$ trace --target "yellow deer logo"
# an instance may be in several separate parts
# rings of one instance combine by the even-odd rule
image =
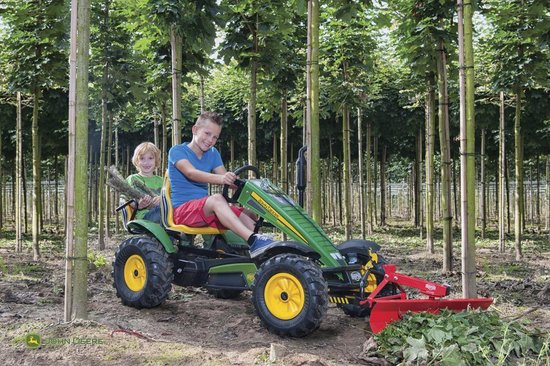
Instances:
[[[26,338],[26,343],[29,348],[36,348],[40,347],[41,343],[41,339],[39,335],[33,334],[28,334]]]

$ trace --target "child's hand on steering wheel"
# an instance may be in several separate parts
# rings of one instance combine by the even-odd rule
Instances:
[[[140,199],[138,203],[138,209],[143,209],[148,207],[152,204],[153,200],[152,196],[146,195]]]

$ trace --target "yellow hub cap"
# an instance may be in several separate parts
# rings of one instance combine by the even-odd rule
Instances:
[[[145,285],[147,278],[147,273],[144,260],[141,256],[137,255],[133,255],[128,258],[125,264],[124,269],[124,276],[125,282],[129,289],[135,292],[142,290]]]
[[[289,320],[294,318],[302,311],[305,302],[305,298],[303,286],[297,278],[291,274],[287,273],[278,273],[269,279],[265,287],[264,296],[267,308],[274,316],[282,320]]]

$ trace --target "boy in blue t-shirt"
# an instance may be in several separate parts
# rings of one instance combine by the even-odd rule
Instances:
[[[173,215],[175,224],[182,224],[193,227],[200,227],[207,226],[221,228],[228,228],[247,241],[250,246],[251,254],[256,251],[270,244],[273,240],[263,235],[253,233],[255,222],[247,210],[229,205],[221,194],[208,195],[208,184],[228,185],[232,186],[237,177],[233,172],[227,172],[218,151],[214,146],[221,133],[222,123],[221,117],[213,112],[205,112],[200,115],[192,129],[193,137],[191,142],[175,145],[170,149],[168,159],[168,172],[171,184],[171,198],[174,209]]]

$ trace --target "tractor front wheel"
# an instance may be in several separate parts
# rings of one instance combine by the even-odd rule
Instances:
[[[112,274],[117,295],[125,305],[137,308],[151,308],[159,305],[165,301],[170,291],[173,278],[172,268],[173,264],[170,260],[168,255],[160,243],[153,239],[148,237],[132,237],[122,242],[115,254],[115,259],[113,263],[113,270]]]
[[[282,254],[271,258],[262,264],[256,275],[252,288],[252,300],[258,315],[269,331],[276,334],[285,336],[300,337],[308,335],[319,327],[326,313],[328,306],[328,286],[319,267],[307,258],[293,254]]]

